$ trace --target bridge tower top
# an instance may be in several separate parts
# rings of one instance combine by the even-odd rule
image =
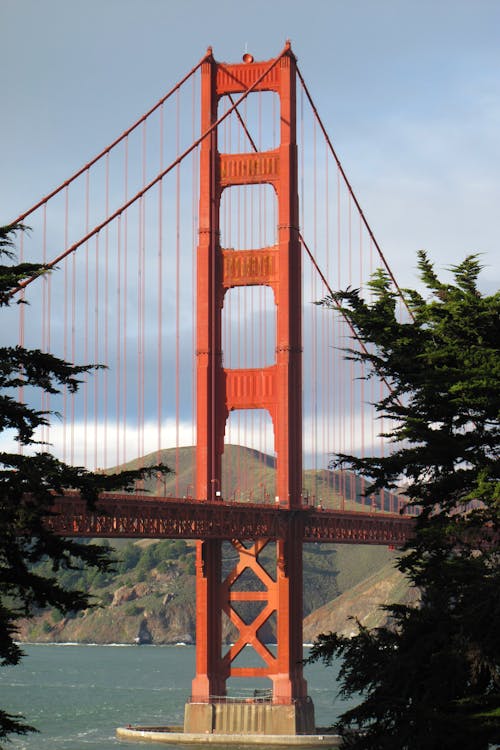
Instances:
[[[217,63],[210,52],[202,67],[202,132],[206,132],[217,120],[219,100],[221,96],[271,90],[278,95],[280,106],[280,143],[277,149],[235,154],[220,153],[215,128],[201,144],[200,179],[199,239],[197,261],[197,498],[214,499],[221,486],[221,459],[226,421],[230,410],[264,408],[270,413],[274,429],[277,477],[276,494],[282,504],[289,507],[299,506],[302,484],[301,272],[298,201],[296,127],[296,78],[295,59],[288,41],[280,56],[270,61],[256,62],[248,52],[240,64]],[[276,309],[277,329],[274,364],[266,368],[224,369],[222,365],[221,332],[221,315],[225,294],[231,287],[264,285],[273,288]],[[220,202],[223,191],[237,185],[271,184],[276,194],[278,207],[277,245],[244,250],[221,248],[220,243]]]

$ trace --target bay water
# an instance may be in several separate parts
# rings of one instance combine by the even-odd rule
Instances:
[[[40,733],[13,738],[7,747],[17,750],[122,750],[128,748],[160,750],[170,747],[187,747],[152,743],[131,743],[115,739],[115,727],[129,725],[183,725],[184,703],[189,695],[195,667],[195,649],[191,646],[148,646],[56,645],[23,645],[26,656],[18,666],[0,668],[0,708],[12,714],[22,713],[27,723],[34,725]],[[305,674],[315,709],[317,726],[329,726],[348,705],[337,698],[336,668],[316,664],[305,666]],[[246,690],[251,691],[253,682],[245,681]],[[255,681],[255,687],[262,687],[261,682]],[[230,694],[237,692],[232,688]]]

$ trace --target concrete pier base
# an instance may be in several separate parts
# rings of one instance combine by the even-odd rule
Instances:
[[[151,727],[131,726],[117,729],[116,734],[119,739],[171,743],[194,744],[207,743],[244,746],[255,745],[291,747],[320,747],[335,748],[340,746],[340,738],[326,729],[315,729],[313,702],[308,698],[289,704],[274,704],[270,701],[235,701],[207,703],[187,703],[185,707],[185,716],[184,727]]]
[[[328,734],[328,730],[318,730],[314,733],[309,735],[270,735],[238,733],[237,734],[191,733],[182,732],[182,727],[167,726],[159,727],[135,726],[129,726],[116,729],[116,738],[128,741],[151,742],[158,743],[191,745],[202,744],[213,744],[219,747],[228,745],[235,745],[239,747],[263,745],[267,748],[271,746],[304,748],[319,747],[334,749],[340,747],[341,739],[338,735]]]
[[[307,698],[290,704],[275,704],[271,702],[235,701],[220,703],[187,703],[185,707],[184,729],[185,733],[266,735],[301,735],[314,733],[315,729],[314,708],[311,698]]]
[[[212,743],[220,746],[225,745],[252,746],[257,745],[291,747],[317,747],[336,748],[340,746],[340,737],[327,729],[315,729],[314,707],[310,697],[290,704],[274,704],[270,701],[242,700],[208,703],[186,703],[184,727],[158,727],[130,726],[116,729],[118,739],[169,743],[189,744]]]

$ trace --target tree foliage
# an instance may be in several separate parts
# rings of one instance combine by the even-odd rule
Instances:
[[[59,574],[64,571],[81,569],[82,564],[104,573],[113,565],[107,547],[58,537],[46,528],[44,518],[52,512],[55,494],[61,495],[68,489],[78,490],[91,508],[102,491],[131,490],[137,480],[160,470],[166,472],[167,467],[159,466],[113,474],[92,473],[84,468],[66,465],[44,450],[30,455],[0,451],[0,666],[16,665],[22,656],[22,650],[15,641],[17,620],[22,617],[30,617],[40,608],[51,607],[64,614],[81,610],[91,605],[87,592],[62,585]],[[20,446],[37,447],[36,429],[49,423],[51,414],[16,401],[17,388],[28,387],[54,394],[64,387],[74,393],[78,388],[81,376],[96,369],[97,365],[73,365],[40,350],[28,350],[20,346],[1,346],[0,351],[0,433],[9,429]],[[10,305],[12,299],[10,293],[23,277],[45,273],[44,266],[33,264],[15,264],[12,252],[16,232],[26,230],[22,225],[0,227],[0,254],[8,263],[0,265],[0,306]],[[12,733],[22,734],[33,729],[19,717],[0,710],[0,740]]]
[[[407,543],[396,565],[420,591],[420,603],[414,606],[394,605],[386,607],[390,625],[370,631],[358,624],[358,634],[350,639],[331,633],[318,636],[310,657],[331,663],[334,657],[341,657],[340,692],[346,696],[362,695],[362,703],[342,715],[337,726],[347,747],[370,750],[421,750],[427,748],[480,750],[500,741],[500,565],[499,544],[500,491],[499,424],[500,402],[500,294],[483,296],[477,287],[481,266],[476,255],[451,268],[454,283],[441,282],[425,252],[419,253],[418,266],[427,297],[414,290],[403,290],[412,317],[402,322],[397,317],[397,299],[386,273],[380,270],[370,280],[370,301],[358,290],[349,289],[323,300],[322,304],[342,311],[364,347],[353,345],[345,355],[367,365],[367,377],[382,376],[389,386],[387,395],[376,405],[379,414],[393,425],[386,435],[394,445],[393,453],[380,457],[337,456],[334,464],[353,468],[371,480],[368,492],[405,483],[405,494],[418,510],[414,535]]]

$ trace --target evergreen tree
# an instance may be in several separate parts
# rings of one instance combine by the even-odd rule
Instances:
[[[132,490],[136,481],[160,470],[166,472],[166,467],[158,466],[110,475],[97,474],[80,467],[68,466],[47,452],[38,452],[31,456],[0,451],[0,666],[16,665],[22,657],[22,650],[15,641],[17,620],[22,617],[31,617],[38,608],[51,607],[63,614],[79,611],[92,605],[86,592],[65,587],[58,579],[58,572],[89,566],[99,572],[108,571],[112,564],[108,547],[61,538],[47,530],[43,520],[51,511],[55,493],[62,494],[69,488],[78,490],[91,510],[101,491]],[[80,376],[96,369],[96,365],[73,365],[39,350],[28,350],[20,346],[2,346],[0,350],[0,431],[11,430],[21,446],[35,446],[35,429],[49,423],[50,412],[35,409],[15,399],[17,388],[29,386],[55,395],[64,386],[71,393],[78,389]],[[44,274],[44,267],[36,264],[14,264],[13,249],[15,233],[26,229],[20,224],[0,228],[0,257],[8,262],[0,266],[0,306],[10,305],[10,293],[20,280],[34,274]],[[13,733],[23,734],[33,730],[23,719],[0,709],[0,740]],[[50,575],[43,574],[48,565],[33,567],[41,561],[49,562]]]
[[[499,422],[500,402],[500,294],[481,295],[477,283],[481,267],[476,255],[451,268],[454,283],[444,283],[437,276],[425,252],[420,252],[418,266],[428,297],[413,290],[403,290],[412,318],[400,323],[396,313],[397,299],[385,272],[379,271],[371,278],[369,302],[358,289],[339,292],[320,303],[342,311],[365,348],[354,346],[347,350],[346,357],[367,364],[367,377],[382,376],[391,390],[376,406],[379,415],[390,420],[393,426],[386,434],[395,447],[392,454],[380,457],[337,456],[334,465],[350,467],[370,479],[369,493],[385,487],[395,489],[404,481],[409,504],[418,508],[414,536],[407,542],[397,565],[421,594],[418,606],[386,606],[390,625],[369,631],[358,623],[358,633],[351,639],[331,633],[318,636],[310,658],[328,663],[341,656],[340,693],[346,697],[361,695],[360,705],[344,713],[337,724],[346,746],[362,750],[452,750],[480,750],[500,741],[500,573],[499,536],[500,494]]]

